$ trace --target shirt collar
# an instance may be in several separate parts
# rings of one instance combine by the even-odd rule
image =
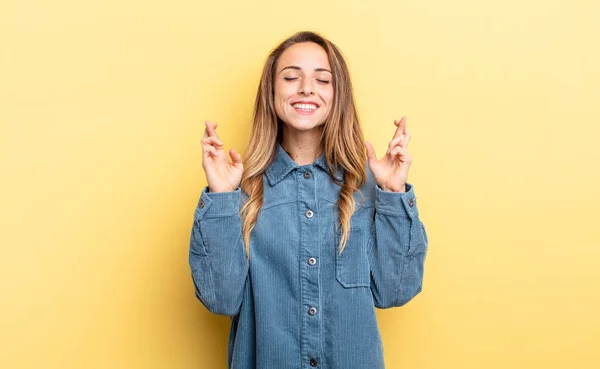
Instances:
[[[275,185],[288,175],[293,170],[300,167],[297,163],[292,160],[278,142],[276,149],[275,158],[265,172],[268,180],[271,186]],[[315,161],[313,164],[319,167],[324,171],[327,172],[327,166],[325,158],[325,153],[322,153]],[[343,170],[338,167],[333,176],[339,181],[342,181],[343,177]]]

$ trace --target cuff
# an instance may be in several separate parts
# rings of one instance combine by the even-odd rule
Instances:
[[[405,216],[411,218],[411,219],[418,218],[418,212],[416,198],[412,184],[406,183],[406,192],[391,192],[382,190],[377,184],[376,187],[375,210],[381,211],[400,216]]]
[[[230,216],[238,213],[240,208],[241,192],[240,188],[234,191],[224,192],[210,192],[207,185],[202,192],[195,211],[195,216],[200,219],[206,216],[215,217],[226,216]]]

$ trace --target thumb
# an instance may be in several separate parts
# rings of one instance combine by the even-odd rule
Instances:
[[[241,155],[236,152],[232,147],[229,152],[233,165],[237,167],[242,165],[242,160]]]
[[[370,143],[365,141],[366,152],[367,154],[367,158],[369,162],[370,167],[371,166],[377,162],[377,159],[375,151],[373,147]]]

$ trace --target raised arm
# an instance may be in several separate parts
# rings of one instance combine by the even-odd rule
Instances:
[[[216,125],[206,121],[206,128],[202,142],[203,150],[203,167],[207,178],[208,186],[203,189],[195,211],[190,240],[189,260],[196,296],[211,312],[222,315],[233,316],[239,312],[247,279],[249,265],[244,248],[239,210],[241,205],[241,190],[239,186],[243,170],[241,156],[231,149],[229,153],[231,161],[226,157],[222,143],[216,133]]]
[[[368,255],[371,268],[371,287],[376,307],[383,308],[404,305],[422,290],[423,273],[428,241],[426,231],[419,217],[413,186],[407,182],[408,171],[413,159],[406,148],[411,137],[406,125],[406,116],[399,121],[394,122],[397,128],[384,156],[379,161],[371,144],[366,143],[369,166],[377,185],[375,207],[375,219],[371,241],[368,251]]]

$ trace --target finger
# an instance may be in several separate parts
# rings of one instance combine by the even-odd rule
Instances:
[[[211,156],[218,157],[219,155],[218,151],[216,150],[214,146],[208,145],[204,145],[203,148],[203,153],[205,157],[206,158]]]
[[[207,121],[203,122],[205,123],[205,127],[203,137],[203,139],[209,137],[208,132],[207,124],[208,126],[209,122]]]
[[[406,117],[405,116],[399,121],[395,121],[395,123],[397,126],[397,128],[394,134],[394,138],[404,133],[406,121]]]
[[[387,154],[388,153],[396,146],[401,145],[402,145],[405,139],[405,137],[406,136],[402,135],[392,139],[392,140],[388,146]]]
[[[231,159],[234,166],[238,166],[242,165],[242,158],[240,154],[236,152],[232,147],[229,151],[229,155]]]
[[[211,146],[209,145],[202,145],[203,158],[206,159],[210,157],[211,150]]]
[[[411,138],[410,133],[400,136],[400,139],[395,139],[391,142],[389,147],[388,150],[389,151],[395,147],[396,146],[400,146],[406,149]],[[391,144],[394,143],[394,145]]]
[[[209,137],[217,137],[218,139],[218,136],[216,132],[217,123],[212,123],[207,121],[206,123],[206,127],[208,132]]]
[[[378,161],[377,160],[377,159],[375,151],[373,147],[370,142],[365,142],[366,151],[368,160],[370,165]]]
[[[208,125],[214,129],[216,129],[218,124],[217,122],[212,122],[208,120],[207,121],[206,119],[205,124]]]
[[[210,151],[210,154],[215,157],[218,157],[220,155],[217,149],[213,146],[208,146]]]
[[[211,156],[218,157],[219,155],[219,153],[217,149],[212,145],[208,144],[203,144],[203,152],[205,155],[206,156]]]
[[[411,163],[412,162],[412,158],[406,149],[400,146],[396,146],[390,153],[389,156],[390,154],[391,159],[395,159],[397,157],[403,162]]]
[[[208,138],[204,138],[202,141],[203,144],[208,145],[216,146],[220,148],[222,148],[223,144],[217,137],[206,137]]]
[[[390,151],[390,155],[393,156],[402,155],[406,155],[408,152],[405,148],[399,145],[397,146],[396,146],[391,150]]]

